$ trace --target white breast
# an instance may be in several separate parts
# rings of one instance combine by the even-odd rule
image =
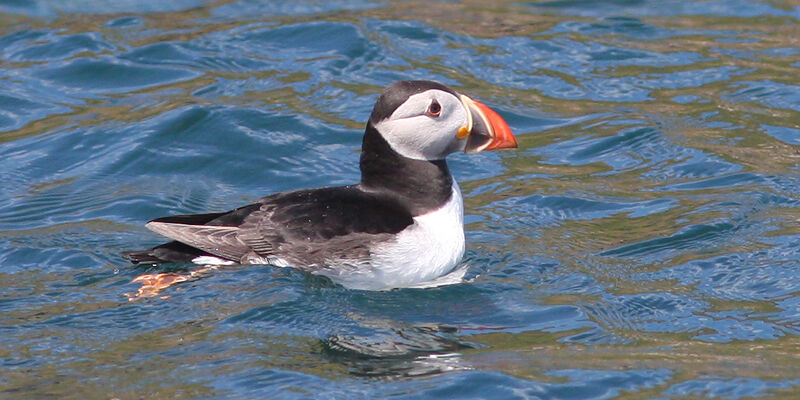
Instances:
[[[364,270],[348,279],[343,276],[337,277],[345,286],[367,289],[383,289],[413,286],[438,278],[452,271],[462,258],[465,250],[465,240],[463,226],[463,199],[457,183],[453,181],[452,195],[447,203],[439,209],[414,218],[414,223],[399,233],[393,241],[374,246],[371,250],[372,254],[371,266],[368,272]]]

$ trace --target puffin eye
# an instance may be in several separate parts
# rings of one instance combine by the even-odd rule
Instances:
[[[438,117],[441,113],[441,105],[435,100],[433,100],[433,101],[429,106],[426,112],[426,114],[434,117]]]

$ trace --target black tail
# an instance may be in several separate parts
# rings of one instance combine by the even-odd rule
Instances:
[[[198,256],[211,255],[206,252],[177,241],[172,241],[147,250],[143,250],[125,251],[121,253],[123,257],[135,264],[153,264],[172,263],[189,262]],[[209,213],[205,214],[199,214],[181,215],[159,218],[149,222],[165,222],[198,225],[202,225],[208,223],[218,217],[225,215],[225,213]]]
[[[199,256],[207,256],[211,254],[177,241],[172,241],[147,250],[129,251],[122,252],[122,256],[135,264],[141,263],[146,264],[178,263],[185,262],[189,262],[193,259]]]

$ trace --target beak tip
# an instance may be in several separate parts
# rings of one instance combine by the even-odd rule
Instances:
[[[515,137],[509,127],[506,125],[500,128],[500,132],[496,132],[496,136],[486,149],[488,150],[503,149],[514,148],[518,148],[518,143]]]
[[[470,106],[468,109],[474,110],[474,119],[484,132],[481,136],[488,139],[488,143],[478,145],[474,148],[468,146],[465,150],[466,153],[475,153],[486,150],[492,150],[510,148],[517,148],[518,144],[516,139],[507,123],[498,113],[482,103],[467,97],[463,96]],[[483,121],[478,124],[477,121]]]
[[[516,139],[506,121],[493,110],[489,109],[491,112],[489,119],[494,134],[491,143],[487,146],[486,150],[490,150],[512,148],[517,148],[518,144]]]

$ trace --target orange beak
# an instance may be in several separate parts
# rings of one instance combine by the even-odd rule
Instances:
[[[491,150],[507,148],[517,148],[517,142],[510,128],[503,118],[496,112],[487,106],[464,95],[461,95],[461,100],[468,112],[468,125],[459,129],[458,138],[467,138],[467,142],[465,148],[465,153],[475,153],[487,150]]]

